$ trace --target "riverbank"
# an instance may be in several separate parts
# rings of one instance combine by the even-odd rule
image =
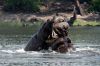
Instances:
[[[73,26],[100,26],[100,21],[87,21],[79,19],[77,19],[73,24]]]
[[[45,14],[47,15],[42,14],[30,13],[32,14],[22,13],[10,13],[0,12],[0,23],[4,23],[2,24],[6,23],[5,24],[9,23],[13,23],[16,22],[14,23],[21,26],[25,26],[39,22],[46,22],[47,19],[51,19],[55,14]],[[73,26],[100,26],[100,15],[96,14],[89,14],[87,15],[82,16],[78,15],[77,14],[77,19],[73,24]],[[68,18],[72,17],[73,14],[71,13],[60,13],[63,15],[67,18],[70,19]]]

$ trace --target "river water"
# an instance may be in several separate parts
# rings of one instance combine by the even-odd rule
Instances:
[[[35,51],[31,52],[26,52],[22,49],[24,48],[31,37],[32,35],[36,30],[24,30],[27,28],[23,29],[25,28],[22,29],[18,29],[21,31],[19,32],[15,30],[15,33],[14,30],[12,32],[8,30],[9,31],[5,30],[6,32],[3,33],[3,32],[4,31],[0,32],[0,66],[100,66],[100,27],[71,27],[69,31],[69,35],[76,49],[75,51],[72,51],[65,54],[62,54],[54,52],[33,52]],[[7,32],[9,33],[6,33]]]

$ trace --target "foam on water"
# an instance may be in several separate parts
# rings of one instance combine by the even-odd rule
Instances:
[[[88,50],[92,50],[93,52],[94,48],[86,47],[83,48],[76,48],[76,51]]]
[[[0,46],[0,50],[2,48],[1,44]]]
[[[1,52],[10,53],[16,53],[14,51],[10,50],[0,50]]]
[[[1,52],[10,53],[25,53],[24,49],[20,49],[16,50],[0,50]]]
[[[21,53],[25,53],[25,50],[23,48],[21,49],[16,50],[16,52]]]
[[[98,63],[98,64],[94,66],[99,66],[99,59],[96,58],[99,58],[100,55],[96,56],[94,52],[93,54],[91,51],[95,52],[97,49],[98,48],[84,47],[85,48],[78,47],[80,48],[76,48],[76,50],[71,52],[69,52],[65,54],[58,53],[53,51],[54,52],[50,52],[44,51],[45,52],[41,51],[40,52],[30,51],[26,51],[28,52],[24,51],[24,50],[23,48],[14,50],[0,50],[0,52],[3,52],[4,54],[3,56],[4,58],[2,58],[1,60],[2,64],[1,66],[7,66],[9,65],[5,65],[5,62],[7,63],[6,64],[13,64],[8,66],[14,66],[14,64],[17,64],[19,66],[74,66],[72,65],[77,66],[91,66],[91,63],[94,62]],[[6,61],[3,60],[4,59],[8,59],[7,60],[10,58],[10,59],[9,61],[4,60]],[[5,58],[5,57],[7,56],[7,58]],[[84,65],[87,64],[89,65]],[[89,53],[88,51],[89,49]],[[4,65],[3,64],[4,62]]]
[[[83,51],[88,50],[98,53],[100,53],[100,49],[96,48],[86,47],[82,48],[76,48],[76,51]]]
[[[12,53],[25,53],[26,51],[22,48],[23,49],[11,50],[0,50],[1,52]],[[82,48],[76,48],[76,50],[75,51],[71,51],[68,53],[73,52],[81,51],[85,50],[98,51],[100,51],[96,48],[86,47]],[[54,51],[50,52],[45,51],[43,52],[44,51],[39,52],[35,51],[31,51],[31,54],[35,54],[46,53],[58,53]],[[29,51],[28,50],[28,52],[29,52]]]

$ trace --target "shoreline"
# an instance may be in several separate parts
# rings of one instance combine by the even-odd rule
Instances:
[[[5,22],[9,23],[13,23],[11,22],[15,23],[13,22],[21,24],[27,24],[25,23],[29,24],[27,23],[32,24],[39,22],[46,22],[47,19],[52,19],[52,16],[56,15],[54,14],[43,15],[41,14],[34,14],[30,13],[32,14],[20,13],[15,14],[17,13],[5,13],[1,12],[0,15],[0,23],[7,23]],[[73,26],[100,26],[100,15],[96,14],[91,14],[90,12],[90,14],[83,16],[77,15],[77,19],[73,24]],[[61,13],[61,15],[63,15],[67,18],[69,19],[73,14],[71,13]]]

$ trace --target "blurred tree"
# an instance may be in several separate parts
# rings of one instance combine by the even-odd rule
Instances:
[[[92,0],[92,8],[95,12],[96,11],[100,12],[100,0]]]
[[[45,3],[46,7],[48,7],[49,10],[51,5],[52,6],[56,7],[55,6],[59,5],[55,2],[59,2],[60,4],[59,8],[61,8],[61,7],[66,5],[70,5],[71,8],[72,4],[73,3],[74,6],[75,5],[77,12],[77,14],[84,15],[83,10],[81,7],[80,2],[80,0],[40,0]],[[65,7],[65,9],[66,11],[66,8],[70,8],[69,7]],[[72,2],[71,4],[70,2],[71,2]],[[61,4],[62,2],[63,4]],[[64,3],[65,3],[66,4],[64,4]],[[63,7],[63,9],[64,9],[64,8]],[[72,7],[72,9],[73,9],[73,8]],[[63,11],[63,10],[62,9],[62,11]],[[52,8],[53,8],[53,7],[52,7]]]
[[[9,11],[17,12],[17,11],[30,12],[35,12],[39,10],[39,8],[40,0],[5,0],[5,3],[4,10]]]
[[[3,5],[4,4],[4,0],[0,0],[0,5]]]
[[[67,8],[70,8],[65,6],[66,5],[70,5],[72,8],[72,2],[74,6],[75,5],[76,6],[77,14],[85,15],[84,14],[84,8],[80,5],[83,4],[85,2],[90,6],[92,7],[88,7],[87,6],[87,10],[89,8],[90,11],[95,11],[100,12],[100,7],[99,3],[100,5],[100,0],[0,0],[0,5],[4,3],[1,3],[5,1],[4,8],[4,10],[9,11],[14,11],[12,12],[21,11],[26,12],[24,11],[29,12],[36,12],[40,10],[39,8],[41,5],[41,4],[45,5],[45,6],[47,10],[47,11],[51,9],[49,8],[53,8],[53,5],[51,4],[58,4],[55,2],[58,2],[62,5],[60,6],[58,7],[62,8],[63,5],[63,9],[65,9],[65,12]]]
[[[79,0],[74,0],[74,4],[76,8],[77,13],[81,15],[84,15],[83,10],[81,7]]]

